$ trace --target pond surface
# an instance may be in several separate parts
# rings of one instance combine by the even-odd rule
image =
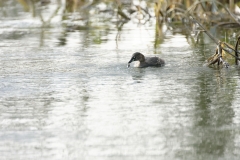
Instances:
[[[1,41],[0,60],[0,147],[1,159],[86,159],[107,160],[176,159],[183,160],[190,159],[215,160],[236,159],[240,158],[240,69],[232,65],[228,68],[213,68],[204,66],[204,61],[215,51],[215,44],[205,36],[202,43],[195,44],[190,36],[184,32],[175,32],[167,29],[163,37],[156,38],[154,19],[143,26],[131,21],[125,24],[120,33],[114,25],[107,28],[97,28],[65,32],[66,28],[57,23],[55,27],[41,27],[40,19],[28,18],[29,13],[21,12],[18,21],[11,16],[1,19],[0,37]],[[130,68],[127,68],[127,63],[135,51],[143,52],[146,56],[158,56],[166,60],[166,66],[159,68],[134,68],[132,63]],[[21,6],[16,3],[15,9],[21,10]],[[117,34],[121,35],[116,40]],[[156,44],[157,39],[161,42]]]

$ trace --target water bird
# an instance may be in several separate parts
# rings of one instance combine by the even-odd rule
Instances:
[[[130,67],[130,63],[134,61],[139,61],[139,62],[135,64],[135,68],[136,67],[142,68],[151,66],[152,67],[160,67],[165,65],[165,61],[162,59],[158,57],[145,57],[142,53],[138,52],[135,52],[132,56],[129,62],[128,61],[128,66],[126,67]]]

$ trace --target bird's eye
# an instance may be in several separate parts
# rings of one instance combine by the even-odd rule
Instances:
[[[134,61],[136,58],[137,57],[133,57]]]

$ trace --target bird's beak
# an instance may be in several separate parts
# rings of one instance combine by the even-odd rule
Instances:
[[[134,60],[133,56],[128,63],[129,65],[133,60],[134,62]]]
[[[130,63],[135,60],[134,59],[133,56],[128,63],[128,67],[127,65],[128,69],[130,67]]]

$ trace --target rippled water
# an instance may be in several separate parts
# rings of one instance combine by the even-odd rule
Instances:
[[[227,69],[210,68],[203,65],[206,58],[214,52],[214,43],[207,43],[194,45],[189,36],[182,33],[167,32],[157,49],[154,45],[155,32],[154,25],[142,26],[129,22],[121,32],[121,37],[116,41],[117,29],[111,28],[106,35],[105,30],[99,29],[99,33],[104,34],[102,44],[97,44],[92,41],[92,34],[87,30],[68,32],[64,46],[58,28],[33,29],[19,28],[10,29],[5,27],[1,28],[0,73],[0,149],[1,159],[129,159],[139,160],[144,159],[240,159],[240,117],[239,98],[240,94],[239,81],[240,73],[238,67],[232,66]],[[166,66],[161,68],[126,68],[132,53],[139,51],[148,56],[159,56],[166,60]]]

